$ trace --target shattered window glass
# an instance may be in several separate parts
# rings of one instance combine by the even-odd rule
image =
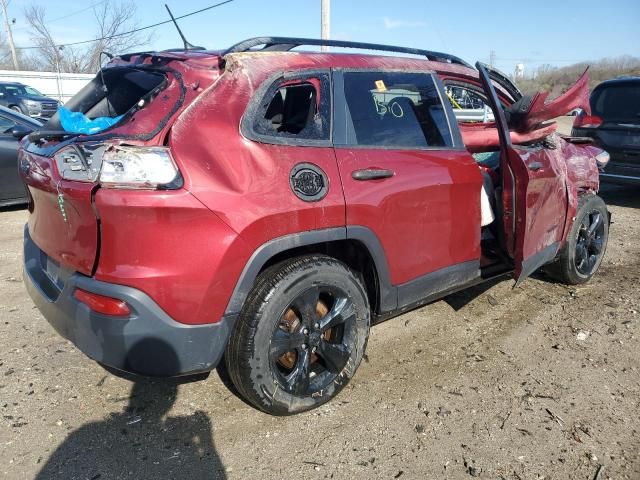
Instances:
[[[329,80],[327,75],[319,75],[314,77],[292,80],[286,80],[282,79],[274,83],[267,92],[254,122],[254,130],[257,134],[279,137],[286,137],[302,139],[329,140],[330,97],[329,92]]]
[[[358,145],[407,148],[450,147],[453,143],[445,111],[433,78],[430,74],[395,72],[344,72],[344,92],[350,115],[351,124],[348,129],[347,144]]]

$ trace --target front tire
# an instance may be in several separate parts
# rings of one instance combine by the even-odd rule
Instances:
[[[556,261],[547,267],[547,272],[553,277],[564,283],[572,285],[585,283],[590,280],[598,269],[604,256],[607,247],[609,228],[609,215],[604,201],[597,195],[587,194],[580,197],[575,219],[567,238],[566,243]]]
[[[227,370],[233,383],[244,398],[259,409],[274,415],[288,415],[316,408],[336,396],[351,379],[360,363],[366,347],[370,325],[370,311],[366,291],[355,272],[341,262],[328,256],[313,255],[288,260],[273,266],[261,273],[247,299],[235,326],[225,354]]]

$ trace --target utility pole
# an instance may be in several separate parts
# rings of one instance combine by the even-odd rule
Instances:
[[[330,0],[321,0],[321,39],[330,39]],[[321,46],[321,51],[325,52],[328,51],[328,46]]]
[[[14,68],[15,70],[19,70],[19,65],[15,45],[13,39],[11,27],[7,11],[7,0],[0,0],[0,4],[2,8],[4,16],[5,22],[5,26],[12,57]]]
[[[489,64],[492,68],[493,67],[495,63],[496,57],[496,55],[494,50],[492,50],[490,51]]]

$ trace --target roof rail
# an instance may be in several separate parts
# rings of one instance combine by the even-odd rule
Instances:
[[[315,39],[288,37],[257,37],[242,41],[232,46],[223,52],[223,56],[232,53],[245,52],[255,47],[263,45],[263,48],[256,50],[261,52],[268,51],[288,51],[303,45],[316,46],[327,46],[393,52],[411,54],[425,57],[429,60],[462,65],[473,69],[472,66],[458,57],[444,53],[426,50],[412,48],[369,43],[322,39]]]

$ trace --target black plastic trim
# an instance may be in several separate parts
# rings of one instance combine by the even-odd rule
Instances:
[[[231,315],[239,313],[249,292],[253,286],[256,278],[267,261],[277,254],[298,247],[346,239],[346,229],[343,227],[332,228],[305,232],[288,235],[274,239],[264,244],[254,251],[244,268],[237,282],[226,309],[225,315]]]
[[[345,228],[340,227],[311,231],[288,235],[271,240],[257,249],[249,259],[237,283],[225,312],[225,316],[237,316],[259,273],[267,262],[276,255],[298,247],[344,240],[355,240],[363,244],[373,260],[379,284],[379,306],[377,314],[383,315],[414,304],[423,304],[440,298],[450,291],[481,280],[481,274],[479,260],[465,262],[431,272],[399,286],[392,285],[389,268],[383,247],[375,233],[366,226],[349,225]]]
[[[470,283],[481,277],[480,263],[479,260],[473,260],[443,268],[419,277],[404,284],[398,286],[398,309],[418,302],[427,303],[441,297],[448,292]]]
[[[560,242],[554,242],[535,254],[522,261],[521,272],[516,281],[516,286],[520,284],[540,267],[551,262],[555,259],[560,247]]]
[[[397,305],[397,299],[396,288],[391,285],[388,265],[384,251],[377,236],[369,229],[363,226],[348,226],[309,231],[288,235],[274,239],[262,245],[252,254],[238,280],[225,312],[225,316],[239,314],[245,300],[259,273],[267,262],[277,254],[299,247],[351,239],[361,242],[367,249],[374,262],[379,283],[380,305],[380,311],[394,310]]]

